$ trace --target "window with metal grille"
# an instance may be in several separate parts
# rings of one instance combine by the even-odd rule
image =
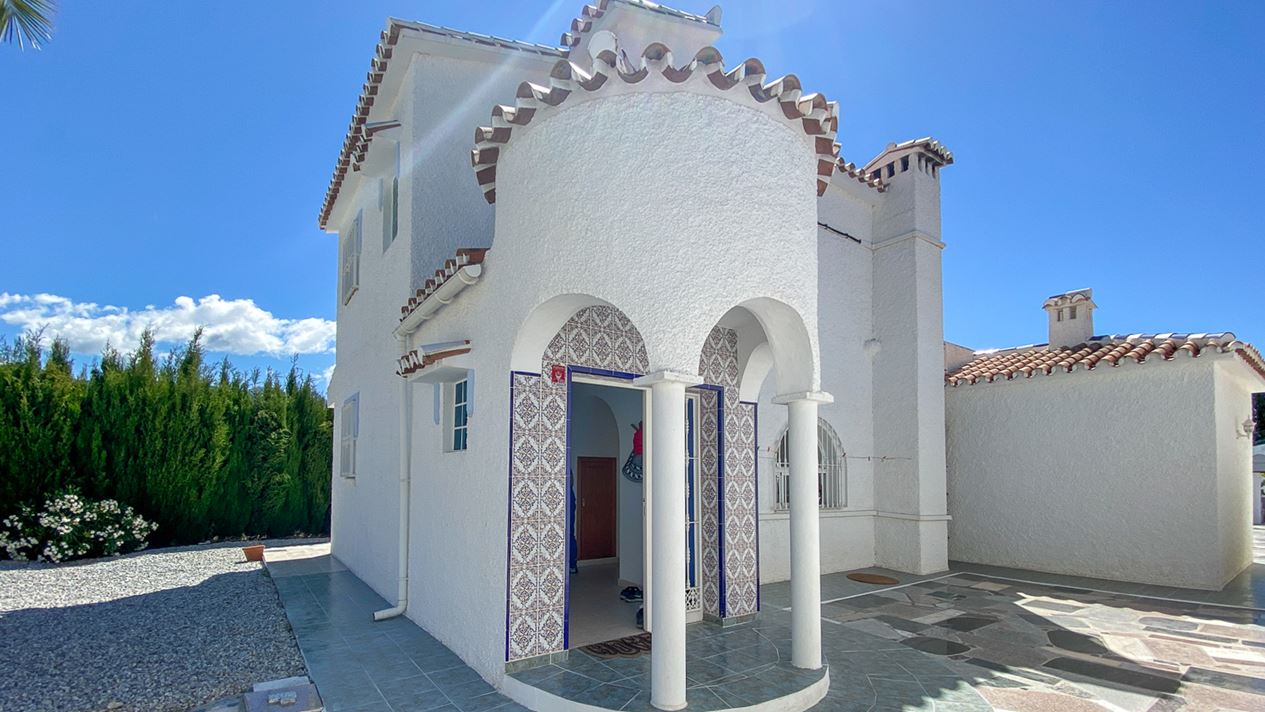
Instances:
[[[838,509],[846,506],[846,459],[845,452],[833,428],[823,419],[818,419],[818,482],[819,506],[823,509]],[[776,511],[789,509],[790,500],[789,487],[790,481],[788,432],[784,430],[776,448],[774,467],[775,495],[773,506]]]

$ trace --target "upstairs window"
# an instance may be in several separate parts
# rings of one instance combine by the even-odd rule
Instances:
[[[1071,306],[1069,309],[1069,320],[1073,320],[1077,319],[1077,306]]]
[[[818,419],[818,504],[821,509],[839,509],[846,506],[846,464],[845,453],[839,440],[832,427],[823,419]],[[777,445],[774,467],[775,493],[774,510],[787,510],[790,506],[789,486],[790,482],[789,432],[784,432]]]
[[[358,393],[347,399],[342,405],[340,415],[340,444],[339,473],[342,478],[354,478],[356,474],[356,449],[358,434]]]
[[[347,305],[359,286],[359,273],[362,239],[362,213],[358,212],[348,229],[343,232],[347,233],[341,236],[340,278],[342,303]]]
[[[398,233],[399,222],[398,207],[399,185],[399,149],[397,144],[396,152],[395,168],[392,177],[380,179],[379,183],[380,195],[380,205],[382,212],[382,247],[384,252],[390,247]]]

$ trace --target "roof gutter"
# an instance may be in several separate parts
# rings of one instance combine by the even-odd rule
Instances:
[[[482,263],[464,265],[458,270],[406,316],[394,330],[397,338],[410,334],[418,329],[422,323],[430,318],[444,306],[451,302],[463,289],[478,282],[482,273]]]

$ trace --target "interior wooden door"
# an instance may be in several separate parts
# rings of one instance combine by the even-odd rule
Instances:
[[[578,560],[611,558],[616,556],[616,458],[580,457],[578,461],[579,482],[578,495]]]

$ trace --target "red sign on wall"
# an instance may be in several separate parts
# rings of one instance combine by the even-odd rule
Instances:
[[[552,383],[559,383],[566,380],[566,367],[562,365],[552,365],[550,369],[550,377]]]

